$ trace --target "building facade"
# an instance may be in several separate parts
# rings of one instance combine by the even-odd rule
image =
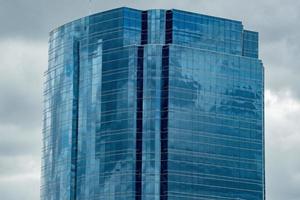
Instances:
[[[50,33],[49,48],[49,66],[45,74],[46,78],[45,87],[41,200],[191,200],[195,199],[232,200],[265,200],[264,143],[264,67],[258,57],[258,33],[244,29],[242,22],[177,10],[150,10],[144,11],[128,8],[119,8],[88,16],[61,26]]]

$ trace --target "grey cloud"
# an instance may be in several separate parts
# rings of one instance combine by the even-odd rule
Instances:
[[[26,176],[39,178],[39,172],[40,170],[38,166],[40,165],[40,159],[37,157],[32,155],[12,156],[6,155],[1,155],[0,158],[3,162],[0,168],[0,181],[1,183],[1,179],[10,180],[19,178],[17,177],[22,177]]]
[[[36,177],[25,176],[21,177],[11,177],[13,178],[2,180],[4,179],[0,179],[0,189],[1,199],[6,200],[39,200],[39,187],[40,183],[38,178]]]
[[[3,156],[22,156],[27,155],[40,156],[41,148],[41,128],[42,127],[38,126],[34,128],[29,128],[19,127],[16,125],[5,125],[1,124],[0,127],[0,138],[1,136],[0,145],[0,157]],[[0,160],[0,164],[5,162],[1,158]]]
[[[298,58],[300,54],[300,50],[295,49],[290,43],[285,40],[282,40],[266,44],[262,48],[262,54],[264,58],[265,67],[266,75],[266,86],[274,91],[281,92],[287,90],[289,90],[295,98],[300,98],[300,91],[299,84],[300,86],[299,71],[299,65]]]
[[[274,93],[270,95],[268,91],[266,101],[266,156],[267,194],[267,199],[276,200],[280,200],[284,199],[291,200],[295,200],[299,199],[300,195],[299,187],[300,183],[300,160],[298,159],[300,150],[299,142],[300,144],[300,126],[299,122],[300,112],[300,102],[293,99],[288,92]]]
[[[0,38],[0,139],[0,195],[1,199],[10,200],[16,200],[20,199],[29,200],[37,200],[39,196],[40,159],[41,145],[42,99],[42,76],[47,64],[47,44],[42,44],[38,41],[27,41],[19,38],[7,39]]]
[[[25,42],[21,40],[0,40],[0,52],[1,56],[0,73],[0,125],[9,125],[21,127],[35,127],[40,126],[41,121],[41,113],[42,95],[41,95],[43,84],[43,72],[46,68],[47,64],[47,48],[39,43],[29,42]]]
[[[6,96],[0,101],[1,103],[0,109],[1,113],[0,116],[1,124],[6,124],[22,126],[35,126],[39,124],[41,120],[40,109],[37,105],[41,104],[41,99],[36,95],[36,99],[31,99],[34,95],[30,88],[24,89],[22,90],[18,89],[25,86],[19,86],[14,84],[7,87],[3,89],[1,88],[0,90],[3,96]]]
[[[1,32],[1,37],[11,38],[12,37],[18,37],[40,39],[46,40],[48,35],[49,29],[62,22],[63,20],[71,18],[75,15],[80,14],[81,7],[78,3],[81,1],[61,1],[55,0],[51,1],[45,0],[11,0],[9,1],[5,0],[1,0],[0,9],[0,22],[2,31]],[[73,15],[70,13],[74,13]]]

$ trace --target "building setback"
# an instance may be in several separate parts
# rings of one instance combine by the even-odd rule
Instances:
[[[209,200],[265,200],[264,144],[264,67],[258,57],[258,33],[244,29],[242,22],[177,10],[150,10],[144,11],[128,8],[118,8],[85,17],[62,26],[50,32],[49,49],[49,66],[45,74],[46,78],[45,87],[41,200],[48,200]]]

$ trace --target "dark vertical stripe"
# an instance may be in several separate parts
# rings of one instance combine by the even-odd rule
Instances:
[[[161,146],[161,155],[160,176],[160,200],[168,200],[168,124],[169,90],[169,45],[165,45],[162,50],[162,70],[161,101],[161,128],[160,132]],[[171,44],[173,39],[172,36],[173,22],[172,18],[173,18],[172,10],[166,11],[165,26],[165,44]]]
[[[137,71],[137,95],[136,126],[136,176],[135,185],[136,189],[135,194],[135,199],[137,200],[141,200],[142,198],[142,146],[143,140],[142,142],[143,128],[143,72],[144,68],[143,64],[144,56],[144,46],[139,46],[138,49]],[[147,44],[148,40],[148,15],[147,11],[143,11],[142,14],[142,20],[141,24],[142,28],[141,33],[141,43],[142,45]]]
[[[164,46],[162,52],[162,76],[161,97],[161,128],[160,132],[161,146],[161,158],[160,179],[160,199],[163,200],[167,200],[168,198],[167,194],[168,188],[168,118],[169,88],[169,46]]]
[[[173,14],[171,10],[167,10],[169,11],[166,11],[166,20],[165,24],[166,22],[165,29],[165,43],[168,44],[173,42],[173,32],[172,34],[173,30]]]
[[[78,41],[74,41],[73,50],[74,63],[73,72],[73,105],[72,132],[72,142],[71,163],[71,189],[70,200],[76,200],[77,180],[77,171],[78,139],[78,119],[79,113],[78,115],[79,91],[79,83],[80,65],[79,46],[80,46]]]
[[[136,126],[136,183],[135,181],[136,190],[135,199],[137,200],[141,200],[142,186],[142,140],[143,120],[143,60],[144,50],[143,46],[139,46],[141,47],[138,47],[138,51],[137,72],[137,104],[136,119],[137,117]]]
[[[141,44],[144,45],[142,44],[147,44],[148,42],[148,15],[147,11],[143,11],[142,14],[142,22],[141,26],[142,24],[141,37]]]

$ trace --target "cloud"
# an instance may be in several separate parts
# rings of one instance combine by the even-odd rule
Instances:
[[[82,0],[50,0],[52,1],[44,0],[8,0],[10,1],[0,0],[0,18],[1,30],[0,37],[5,38],[23,37],[25,39],[31,38],[32,39],[38,39],[46,41],[48,36],[48,32],[55,27],[75,18],[77,18],[87,12],[88,6],[83,6],[86,1]]]
[[[289,92],[287,92],[276,94],[267,89],[266,94],[266,156],[267,194],[267,199],[274,200],[280,200],[284,199],[291,200],[298,200],[300,196],[299,185],[300,187],[300,160],[298,159],[300,150],[300,125],[299,121],[300,115],[300,102],[294,99]]]
[[[1,199],[8,200],[39,200],[39,187],[40,183],[39,176],[40,178],[39,173],[27,172],[23,173],[25,174],[9,174],[5,176],[1,175],[0,182],[0,189]],[[10,164],[12,165],[7,167],[15,166],[17,162],[19,166],[20,165],[19,169],[23,170],[22,169],[22,167],[27,166],[32,161],[27,158],[23,159],[13,158],[13,160]],[[39,166],[38,162],[33,164],[35,166]],[[23,161],[22,163],[19,161]],[[3,159],[2,156],[1,159]]]
[[[47,45],[32,41],[25,41],[21,39],[0,39],[0,137],[0,195],[2,199],[9,200],[37,200],[39,196],[40,163],[41,141],[42,105],[43,72],[46,68],[47,64]]]
[[[41,95],[43,84],[43,72],[47,66],[47,48],[46,44],[36,43],[34,42],[15,39],[16,40],[0,40],[0,53],[1,57],[0,72],[1,76],[0,81],[0,93],[2,97],[0,100],[0,124],[11,125],[22,127],[36,126],[40,124],[41,120],[41,113],[42,95]]]
[[[0,22],[1,26],[0,37],[0,154],[0,197],[6,200],[39,200],[40,150],[41,146],[43,73],[47,65],[48,32],[54,28],[69,21],[79,18],[88,14],[122,6],[134,7],[139,9],[160,8],[170,9],[175,8],[228,18],[241,20],[247,29],[258,31],[260,35],[260,57],[264,62],[266,74],[266,134],[267,200],[293,200],[300,199],[299,189],[300,185],[300,162],[298,158],[300,138],[299,134],[300,102],[300,80],[299,75],[300,71],[298,57],[300,53],[299,39],[300,35],[300,0],[254,0],[250,1],[232,0],[153,0],[149,1],[119,0],[110,1],[98,0],[93,0],[90,7],[87,0],[8,0],[10,1],[0,0]]]

